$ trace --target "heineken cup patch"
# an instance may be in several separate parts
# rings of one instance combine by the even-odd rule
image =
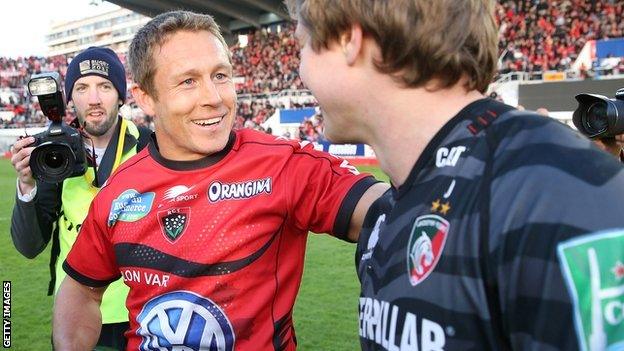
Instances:
[[[596,233],[569,240],[558,245],[558,256],[563,275],[574,306],[576,331],[581,349],[590,351],[599,350],[624,350],[624,230],[617,230]]]

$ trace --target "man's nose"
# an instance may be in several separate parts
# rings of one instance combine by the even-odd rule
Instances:
[[[93,89],[89,89],[88,94],[88,103],[91,105],[96,105],[101,103],[101,99],[97,88]]]
[[[202,89],[201,104],[207,106],[216,106],[220,105],[223,101],[218,88],[212,80],[208,80]]]

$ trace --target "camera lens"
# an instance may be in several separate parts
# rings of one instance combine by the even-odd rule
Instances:
[[[76,159],[75,155],[70,146],[64,143],[50,142],[46,142],[36,147],[31,154],[30,165],[34,176],[39,180],[50,183],[57,183],[62,181],[71,175]]]
[[[607,130],[608,126],[607,109],[607,104],[601,101],[593,104],[589,107],[583,117],[583,124],[591,134],[596,134],[601,133]]]
[[[62,155],[55,151],[51,151],[44,155],[44,162],[48,167],[56,169],[60,167],[65,163],[63,158]]]

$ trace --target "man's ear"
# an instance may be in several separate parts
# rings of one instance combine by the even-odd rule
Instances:
[[[362,43],[363,45],[363,31],[361,25],[357,24],[352,24],[350,29],[344,32],[340,37],[340,43],[342,51],[344,54],[348,65],[352,65],[356,62],[358,58],[363,52]]]
[[[147,115],[151,116],[155,115],[154,103],[154,99],[146,92],[139,87],[136,83],[131,89],[132,94],[134,97],[138,105]]]

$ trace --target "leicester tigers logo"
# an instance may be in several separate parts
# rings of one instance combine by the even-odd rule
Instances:
[[[159,222],[162,232],[167,240],[172,243],[176,241],[185,231],[190,221],[190,207],[184,207],[180,208],[175,208],[157,212],[158,214]]]
[[[437,215],[426,215],[417,218],[414,223],[408,244],[407,253],[407,265],[409,280],[412,286],[415,286],[427,278],[427,277],[435,267],[443,251],[449,229],[449,222]]]

